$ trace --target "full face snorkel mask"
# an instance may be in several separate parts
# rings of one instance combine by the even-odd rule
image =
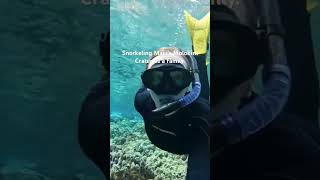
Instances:
[[[211,47],[211,61],[210,65],[211,81],[211,97],[210,101],[213,106],[222,100],[237,87],[254,76],[258,67],[261,63],[260,60],[262,59],[260,51],[260,44],[256,32],[247,26],[241,24],[239,19],[233,10],[223,5],[214,5],[210,8],[212,12],[211,21],[212,26],[211,35],[212,42]]]
[[[163,56],[161,55],[159,56],[152,57],[146,71],[141,75],[142,83],[147,87],[150,92],[152,98],[155,102],[157,107],[153,112],[158,114],[167,116],[172,114],[178,110],[182,108],[187,106],[193,102],[199,97],[201,89],[201,84],[199,78],[198,71],[198,67],[196,61],[193,56],[185,55],[179,55],[183,63],[172,63],[162,62],[168,60],[171,56]],[[189,93],[188,91],[191,83],[192,87]],[[172,55],[173,57],[178,55]],[[178,52],[178,49],[175,50]]]
[[[143,73],[142,78],[143,82],[147,88],[151,90],[157,94],[174,94],[172,95],[178,94],[184,89],[188,87],[193,80],[193,75],[191,71],[187,69],[185,69],[183,65],[179,64],[162,64],[158,63],[160,64],[155,64],[152,68],[147,70]]]

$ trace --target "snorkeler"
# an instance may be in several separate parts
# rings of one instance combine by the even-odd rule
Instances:
[[[192,56],[188,55],[178,55],[181,50],[174,48],[159,48],[160,55],[151,57],[146,69],[141,76],[143,85],[136,94],[135,101],[135,108],[142,116],[144,120],[146,132],[151,142],[159,148],[172,153],[179,154],[189,154],[194,152],[197,154],[205,154],[204,158],[196,159],[189,156],[188,161],[189,165],[187,179],[209,179],[209,173],[210,161],[207,157],[209,156],[209,147],[201,147],[202,143],[207,146],[205,134],[197,127],[193,126],[193,121],[199,117],[205,117],[208,113],[210,109],[209,104],[209,83],[207,75],[206,58],[210,28],[210,14],[208,13],[203,19],[199,20],[194,19],[190,14],[186,12],[187,21],[189,29],[192,34],[193,50],[196,55]],[[204,170],[198,172],[194,172],[190,164]],[[178,63],[166,63],[165,59],[171,59]]]

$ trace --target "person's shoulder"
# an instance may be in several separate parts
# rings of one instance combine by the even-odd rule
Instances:
[[[144,114],[146,110],[149,110],[152,106],[153,108],[153,102],[151,96],[149,92],[146,88],[140,88],[136,94],[134,102],[135,107],[138,112],[142,115]]]
[[[139,89],[135,96],[135,103],[139,104],[143,104],[146,103],[150,98],[151,100],[151,97],[150,92],[145,88],[143,87]]]

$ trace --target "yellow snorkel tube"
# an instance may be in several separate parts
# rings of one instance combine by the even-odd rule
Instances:
[[[195,54],[204,54],[207,52],[208,46],[208,42],[210,31],[210,12],[206,14],[203,18],[199,20],[193,17],[189,12],[185,11],[184,12],[184,16],[185,14],[187,28],[191,36],[192,43],[193,47],[193,50]]]

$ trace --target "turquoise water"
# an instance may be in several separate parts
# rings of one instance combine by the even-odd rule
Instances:
[[[199,19],[209,12],[209,1],[205,0],[131,0],[112,0],[110,7],[111,56],[110,87],[110,94],[111,120],[110,124],[111,132],[111,180],[134,179],[144,180],[151,179],[167,179],[180,180],[184,179],[186,166],[186,158],[168,153],[159,149],[152,145],[145,133],[141,118],[134,108],[134,97],[141,84],[140,74],[145,70],[145,64],[135,62],[136,57],[141,60],[149,58],[148,55],[142,56],[124,56],[121,51],[132,52],[152,52],[161,47],[177,47],[187,51],[191,51],[191,42],[186,27],[183,10],[187,10]]]
[[[193,15],[198,18],[203,17],[209,10],[209,1],[205,0],[138,0],[112,0],[110,6],[111,24],[110,28],[111,34],[111,114],[121,114],[124,116],[133,118],[138,117],[133,105],[134,97],[137,90],[141,85],[141,81],[140,76],[146,65],[134,63],[136,58],[147,59],[149,56],[123,56],[121,51],[153,51],[161,47],[174,46],[187,51],[191,51],[191,42],[186,27],[183,11],[188,10]]]
[[[77,139],[77,122],[81,104],[91,87],[101,78],[102,70],[98,49],[99,34],[107,30],[107,7],[99,5],[86,6],[79,0],[56,1],[52,0],[22,0],[16,1],[0,0],[0,82],[0,96],[1,102],[0,109],[0,179],[5,178],[1,175],[8,173],[18,173],[28,170],[49,176],[61,176],[55,179],[73,179],[78,174],[99,177],[91,179],[102,179],[102,174],[84,155],[81,151]]]

